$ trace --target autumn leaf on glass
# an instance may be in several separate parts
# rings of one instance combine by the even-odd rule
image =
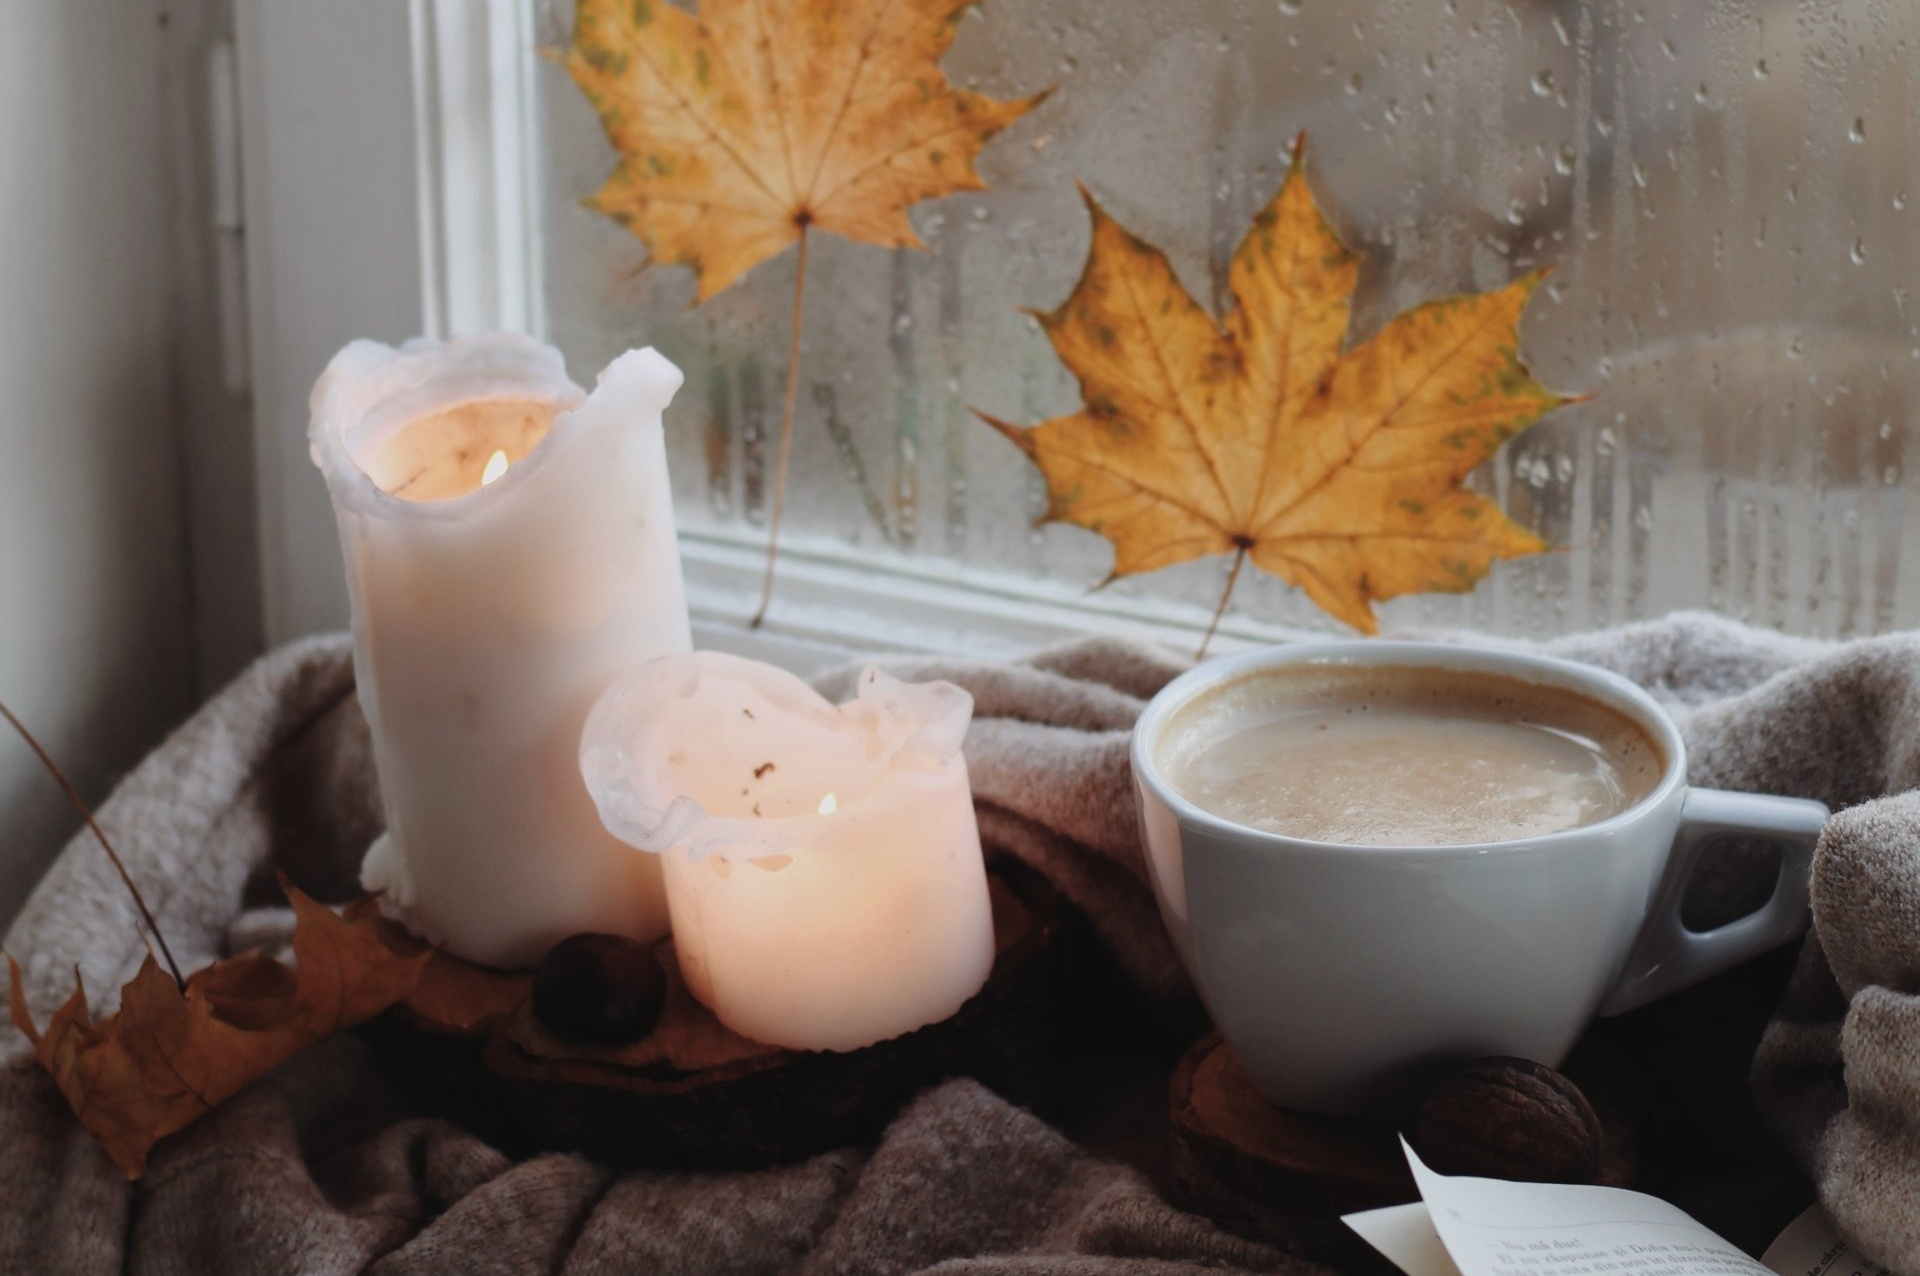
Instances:
[[[702,302],[791,245],[798,244],[787,378],[772,511],[766,580],[756,625],[770,601],[797,386],[809,234],[819,230],[886,247],[922,247],[906,211],[921,200],[985,187],[973,165],[984,143],[1045,96],[1004,103],[954,88],[938,66],[972,0],[704,0],[693,14],[660,0],[579,0],[566,67],[599,115],[619,158],[617,168],[587,205],[613,218],[646,244],[653,263],[684,265],[694,272]]]
[[[1028,429],[980,414],[1030,456],[1047,480],[1048,520],[1076,524],[1108,538],[1116,552],[1110,580],[1213,555],[1233,555],[1225,589],[1201,649],[1210,640],[1246,561],[1302,589],[1323,610],[1361,632],[1377,632],[1373,603],[1407,593],[1470,591],[1496,560],[1543,552],[1547,545],[1462,481],[1511,437],[1569,400],[1538,385],[1519,358],[1517,324],[1543,274],[1529,274],[1500,291],[1431,301],[1393,319],[1371,340],[1344,350],[1359,263],[1318,210],[1303,174],[1304,137],[1280,190],[1256,218],[1231,260],[1228,313],[1218,320],[1186,294],[1162,252],[1128,232],[1083,191],[1094,224],[1089,258],[1074,291],[1058,309],[1037,316],[1059,357],[1081,384],[1082,409]]]

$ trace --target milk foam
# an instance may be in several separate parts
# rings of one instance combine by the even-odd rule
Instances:
[[[1579,693],[1501,675],[1403,667],[1311,665],[1254,673],[1212,689],[1180,709],[1162,735],[1155,759],[1173,787],[1195,804],[1238,824],[1317,841],[1373,846],[1443,846],[1510,841],[1592,824],[1628,809],[1654,790],[1665,766],[1659,749],[1640,726],[1626,716]]]

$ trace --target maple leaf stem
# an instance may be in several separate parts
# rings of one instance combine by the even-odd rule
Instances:
[[[1249,550],[1243,545],[1237,549],[1222,595],[1195,656],[1196,661],[1204,659],[1211,641],[1228,606]]]
[[[799,376],[803,316],[809,242],[808,227],[802,225],[798,243],[793,305],[790,326],[790,345],[781,429],[769,526],[769,540],[762,596],[758,608],[748,627],[756,629],[763,623],[773,595],[784,492],[789,465]]]
[[[34,753],[42,764],[59,784],[105,851],[134,901],[176,984],[184,989],[185,979],[141,893],[123,862],[98,824],[92,812],[74,785],[55,762],[47,751],[4,702],[0,702],[0,713]]]

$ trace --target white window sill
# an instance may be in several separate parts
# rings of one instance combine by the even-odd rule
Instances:
[[[1209,616],[1193,609],[1146,605],[1089,591],[870,550],[857,551],[796,536],[783,537],[775,598],[766,623],[757,630],[746,628],[760,596],[767,547],[762,539],[682,528],[680,542],[696,645],[773,662],[803,674],[869,653],[900,652],[1002,659],[1089,634],[1162,645],[1189,654],[1196,648]],[[1297,632],[1230,617],[1223,621],[1210,650],[1223,651],[1302,636]]]

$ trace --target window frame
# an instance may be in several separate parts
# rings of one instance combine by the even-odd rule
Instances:
[[[531,112],[537,46],[530,3],[512,0],[343,0],[316,8],[262,0],[238,0],[251,323],[256,363],[255,425],[267,635],[272,644],[348,622],[330,504],[306,454],[306,390],[335,349],[355,335],[390,340],[492,330],[543,331],[539,206]],[[857,550],[799,535],[783,534],[777,603],[763,628],[746,627],[758,601],[767,550],[759,529],[706,530],[682,524],[679,537],[697,643],[807,670],[875,650],[1000,657],[1095,633],[1191,650],[1210,618],[1196,609],[1087,591],[1079,582],[1035,582],[964,565]],[[1230,615],[1213,643],[1217,650],[1294,636],[1293,631]],[[339,199],[340,165],[351,165],[357,188],[391,192],[391,199]],[[406,60],[369,58],[365,49],[403,41]],[[395,136],[365,144],[372,121],[399,120]],[[298,236],[278,233],[289,219],[301,227]],[[323,143],[311,163],[298,148]],[[343,82],[356,86],[351,96],[329,90]]]

